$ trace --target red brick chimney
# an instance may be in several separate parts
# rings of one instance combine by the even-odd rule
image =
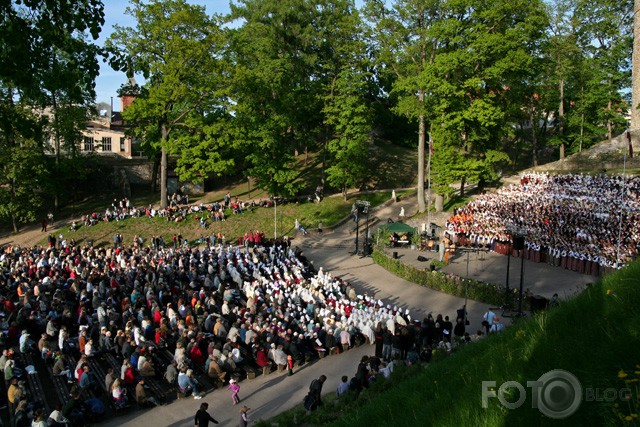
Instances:
[[[121,106],[120,107],[120,111],[123,112],[129,107],[134,100],[135,100],[136,96],[125,91],[125,94],[120,95]],[[137,87],[137,83],[134,77],[129,77],[128,81],[126,86],[132,88]]]

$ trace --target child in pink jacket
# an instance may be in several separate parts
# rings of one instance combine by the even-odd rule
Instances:
[[[229,380],[229,385],[228,389],[231,390],[233,402],[234,406],[235,405],[240,402],[240,399],[238,395],[240,388],[240,386],[235,379],[233,379],[233,378]]]

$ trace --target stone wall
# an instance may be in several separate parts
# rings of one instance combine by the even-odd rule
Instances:
[[[145,159],[135,159],[133,160],[114,161],[113,164],[114,171],[117,176],[121,176],[122,172],[126,173],[126,176],[130,184],[138,185],[143,184],[151,184],[151,182],[153,171],[153,162]]]
[[[151,185],[153,173],[153,162],[146,159],[128,159],[110,158],[105,161],[113,167],[113,174],[112,185],[122,194],[129,196],[131,185]],[[204,182],[195,183],[183,182],[178,182],[176,177],[168,177],[168,194],[175,192],[179,188],[184,192],[190,194],[204,194]]]
[[[131,185],[138,185],[150,186],[153,172],[153,162],[146,159],[129,159],[101,156],[105,164],[112,169],[110,181],[110,186],[119,194],[126,197],[131,197]]]

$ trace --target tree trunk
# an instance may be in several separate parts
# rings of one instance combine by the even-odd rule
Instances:
[[[327,163],[328,140],[328,131],[326,127],[324,129],[325,131],[323,144],[322,151],[322,155],[321,178],[321,184],[324,191],[325,179],[325,174]]]
[[[14,233],[18,233],[19,229],[18,224],[18,219],[16,214],[12,213],[11,217],[13,229]],[[16,199],[16,182],[15,178],[11,180],[11,190],[14,200]]]
[[[580,89],[581,95],[581,112],[580,133],[580,137],[579,152],[581,152],[583,148],[584,130],[584,123],[585,119],[584,108],[584,86],[581,86],[581,91]]]
[[[634,35],[632,61],[632,92],[631,115],[630,127],[634,130],[640,128],[640,110],[638,109],[640,106],[640,0],[635,0],[634,5],[634,23],[633,25]]]
[[[580,134],[580,139],[579,152],[581,152],[583,148],[584,130],[584,123],[585,115],[583,111],[581,114]]]
[[[536,119],[535,110],[532,105],[530,114],[532,145],[532,162],[534,167],[538,166],[537,149],[537,142],[536,125],[537,127]]]
[[[55,158],[56,172],[59,173],[60,153],[60,141],[59,122],[57,104],[55,93],[53,91],[52,98],[52,105],[54,117],[54,134],[55,154]],[[58,187],[54,191],[54,211],[58,213],[59,204]]]
[[[485,191],[484,190],[486,184],[486,181],[484,177],[480,177],[477,186],[476,194],[481,194]]]
[[[444,201],[444,196],[440,194],[436,193],[435,198],[435,208],[436,212],[441,212],[443,211]]]
[[[157,190],[157,187],[158,173],[160,166],[160,157],[157,155],[155,155],[153,160],[151,186],[151,190],[154,194]]]
[[[560,152],[560,160],[565,161],[565,153],[564,134],[563,136],[564,130],[564,90],[565,82],[562,78],[559,83],[559,89],[560,95],[558,115],[559,119],[558,124],[559,131],[558,132],[561,139]]]
[[[461,179],[460,186],[460,198],[465,197],[465,191],[466,177],[463,176]]]
[[[160,184],[161,192],[160,208],[164,209],[168,206],[167,191],[167,172],[168,167],[167,162],[167,151],[166,147],[168,136],[168,131],[165,124],[162,125],[161,156],[161,166],[160,170],[161,174],[161,180]]]
[[[610,118],[608,121],[607,119],[607,138],[610,142],[613,138],[613,124]],[[611,113],[613,106],[612,100],[609,100],[607,108],[607,110]]]
[[[417,190],[418,212],[424,212],[426,208],[425,205],[425,135],[426,131],[425,126],[425,119],[424,114],[420,114],[419,117],[418,151],[418,177]],[[424,102],[424,90],[419,90],[419,100],[421,104]]]

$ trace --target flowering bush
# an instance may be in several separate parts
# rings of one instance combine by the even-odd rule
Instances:
[[[618,372],[617,377],[624,382],[627,393],[622,395],[622,402],[617,402],[613,405],[613,409],[616,416],[618,418],[627,425],[640,425],[639,412],[640,414],[640,365],[635,365],[636,370],[631,374],[622,369]]]

